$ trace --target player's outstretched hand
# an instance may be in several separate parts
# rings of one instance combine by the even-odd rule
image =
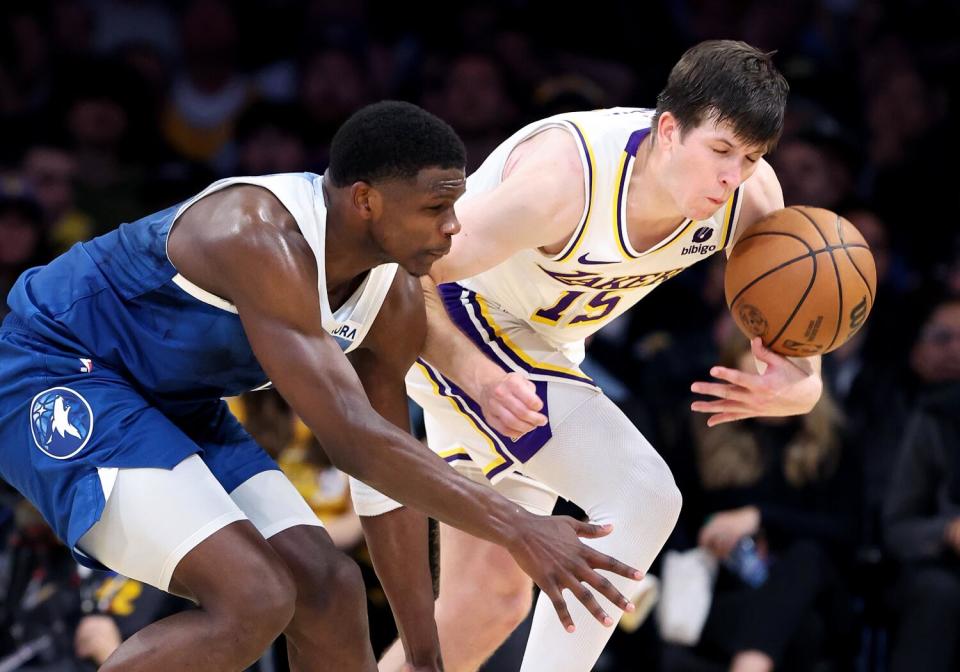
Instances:
[[[717,398],[714,400],[692,402],[691,410],[711,414],[707,422],[708,426],[754,417],[799,415],[809,412],[819,399],[822,391],[822,381],[818,373],[804,368],[799,364],[770,350],[763,345],[758,337],[751,340],[751,350],[760,372],[755,374],[720,366],[713,367],[710,372],[711,376],[724,382],[694,382],[690,388],[693,392]]]
[[[591,586],[620,608],[632,612],[635,606],[596,570],[601,569],[636,580],[642,579],[642,572],[583,544],[578,537],[593,538],[605,536],[613,530],[611,525],[598,525],[582,522],[567,516],[538,516],[529,513],[515,529],[516,535],[507,548],[519,565],[551,600],[567,632],[573,632],[575,627],[562,593],[567,589],[604,625],[611,626],[616,622],[601,606],[586,585]]]
[[[544,404],[537,394],[534,383],[519,373],[508,373],[483,386],[478,401],[486,419],[496,431],[515,440],[532,430],[547,423],[547,418],[540,411]]]

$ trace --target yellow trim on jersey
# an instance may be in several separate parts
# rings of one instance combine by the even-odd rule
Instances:
[[[470,456],[468,452],[464,447],[460,447],[448,450],[439,452],[436,454],[441,458],[445,459],[452,456],[461,454]]]
[[[734,214],[733,206],[739,187],[738,187],[727,201],[724,214],[722,227],[719,239],[719,247],[722,247],[727,234],[731,227]]]
[[[496,453],[496,458],[481,469],[485,477],[493,470],[502,465],[506,463],[506,461],[503,457]]]
[[[585,135],[577,124],[568,120],[569,124],[575,128],[587,156],[587,163],[589,190],[586,195],[588,199],[583,220],[574,235],[572,244],[566,252],[562,252],[560,256],[553,260],[558,262],[567,260],[577,251],[585,237],[585,233],[590,219],[593,204],[595,200],[597,166],[592,148]]]
[[[493,329],[496,337],[502,341],[510,350],[526,363],[532,367],[565,374],[594,384],[589,378],[580,372],[552,364],[539,362],[533,359],[511,340],[504,330],[492,319],[486,299],[478,294],[473,295],[479,307],[483,318]]]
[[[620,191],[625,172],[630,164],[632,157],[629,152],[624,151],[624,158],[621,164],[615,183],[616,194],[614,200],[615,206],[612,213],[614,236],[617,246],[625,260],[633,260],[635,257],[628,253],[620,239],[627,237],[625,212],[623,219],[623,230],[621,230],[621,210],[627,207],[621,200],[626,191],[626,184],[623,188],[623,192]]]

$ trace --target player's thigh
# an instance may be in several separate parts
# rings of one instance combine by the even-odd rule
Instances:
[[[246,517],[197,455],[192,455],[171,469],[155,468],[131,468],[118,470],[108,499],[99,520],[76,544],[79,550],[119,573],[165,590],[169,589],[172,576],[181,560],[208,538],[232,523],[246,521]]]
[[[203,460],[223,488],[259,531],[264,538],[269,540],[279,533],[296,526],[322,528],[322,523],[290,481],[280,470],[277,464],[255,441],[230,412],[224,402],[219,402],[208,409],[205,414],[196,414],[183,424],[184,431],[194,439],[202,450]],[[328,541],[326,531],[313,536]]]

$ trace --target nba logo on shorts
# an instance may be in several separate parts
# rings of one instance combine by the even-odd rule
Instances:
[[[45,454],[55,459],[67,459],[74,456],[82,450],[88,441],[93,427],[93,414],[89,404],[81,395],[66,387],[54,387],[35,395],[30,408],[31,433],[35,444]]]

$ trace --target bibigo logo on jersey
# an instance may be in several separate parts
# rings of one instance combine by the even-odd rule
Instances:
[[[37,394],[32,401],[30,408],[30,419],[32,436],[35,444],[45,454],[55,459],[63,460],[73,457],[85,447],[92,433],[94,418],[90,405],[82,396],[70,388],[62,387],[54,387]]]

